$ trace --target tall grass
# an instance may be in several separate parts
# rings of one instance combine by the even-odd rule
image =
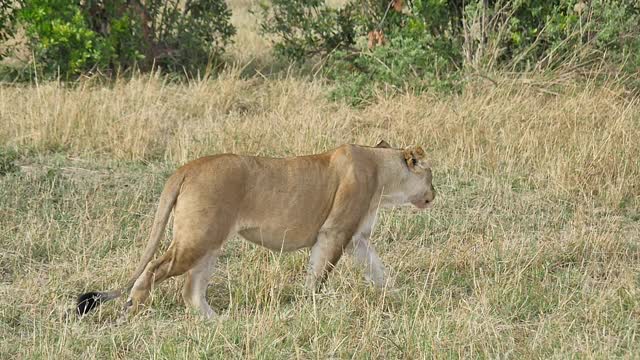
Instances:
[[[54,83],[0,88],[0,147],[17,150],[19,171],[0,176],[0,358],[294,358],[557,357],[632,357],[639,352],[640,304],[640,103],[613,82],[551,83],[504,78],[496,86],[470,85],[462,94],[445,97],[431,95],[384,98],[362,109],[326,101],[328,86],[321,81],[287,76],[277,79],[243,76],[241,65],[218,77],[177,84],[155,74],[102,86],[89,81],[72,87]],[[222,152],[288,157],[322,151],[344,143],[374,144],[382,138],[396,146],[421,144],[434,159],[434,183],[439,192],[432,212],[384,211],[371,240],[395,279],[395,289],[379,292],[364,283],[360,269],[345,257],[330,278],[326,291],[314,299],[301,297],[307,253],[277,254],[238,240],[231,240],[210,283],[208,299],[220,317],[209,323],[184,310],[180,294],[181,279],[169,280],[154,290],[151,308],[125,324],[116,324],[122,302],[110,303],[80,321],[71,312],[75,296],[82,291],[118,287],[131,274],[146,240],[162,183],[175,167],[201,155]],[[238,47],[236,56],[252,57]]]

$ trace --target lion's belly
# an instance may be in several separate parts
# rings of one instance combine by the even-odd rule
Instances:
[[[251,227],[240,231],[237,233],[247,240],[259,245],[263,246],[274,251],[292,251],[311,246],[315,243],[317,236],[317,230],[315,231],[310,229],[306,230],[300,229],[277,229],[265,227]]]

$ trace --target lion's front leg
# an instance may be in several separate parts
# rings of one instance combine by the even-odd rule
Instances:
[[[386,270],[383,264],[379,258],[375,250],[371,245],[367,237],[361,234],[358,234],[352,238],[348,248],[349,252],[353,255],[357,263],[364,267],[365,275],[365,279],[371,282],[376,286],[381,288],[387,285],[388,279]]]
[[[313,292],[317,291],[321,288],[329,273],[335,267],[343,252],[344,245],[348,236],[342,232],[330,231],[323,231],[318,234],[318,238],[311,250],[309,261],[307,277],[306,276],[305,286],[308,290]]]

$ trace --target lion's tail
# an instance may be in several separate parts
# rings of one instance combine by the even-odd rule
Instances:
[[[83,294],[78,297],[76,310],[78,315],[82,316],[102,303],[119,297],[128,292],[133,286],[136,280],[143,272],[147,265],[151,260],[159,245],[171,212],[176,202],[182,184],[184,179],[184,172],[178,171],[169,178],[163,190],[155,216],[150,236],[142,257],[135,271],[127,283],[125,287],[105,292],[88,292]]]

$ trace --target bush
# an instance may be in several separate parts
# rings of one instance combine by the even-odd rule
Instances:
[[[414,10],[419,14],[425,13],[425,17],[404,14],[393,8],[391,2],[375,0],[353,1],[338,9],[327,7],[323,1],[297,1],[292,5],[290,1],[274,0],[270,4],[262,3],[262,32],[275,37],[275,51],[279,55],[298,62],[306,60],[316,55],[326,59],[325,72],[329,78],[335,80],[336,88],[331,95],[333,99],[345,99],[353,105],[368,101],[377,90],[389,92],[420,92],[430,89],[453,91],[457,89],[462,55],[457,44],[458,38],[451,33],[456,17],[452,15],[454,8],[445,1],[414,1]],[[367,44],[367,37],[382,34],[385,40],[377,39],[381,46]]]
[[[324,6],[324,1],[314,0],[273,0],[270,6],[267,2],[260,3],[262,19],[261,27],[262,33],[276,35],[280,39],[275,43],[274,50],[278,55],[298,61],[307,57],[323,53],[327,53],[337,49],[347,48],[354,44],[356,29],[354,14],[355,5],[351,3],[341,9],[335,9]]]
[[[276,53],[296,61],[304,61],[318,54],[326,63],[325,70],[336,83],[334,98],[346,98],[354,104],[370,98],[377,88],[382,87],[396,91],[421,92],[430,89],[441,91],[456,91],[465,72],[489,72],[502,69],[523,71],[556,69],[563,66],[574,68],[588,65],[606,54],[607,63],[624,65],[627,71],[636,72],[640,63],[640,4],[632,0],[593,0],[587,3],[577,0],[470,1],[414,0],[405,4],[400,0],[379,0],[351,1],[339,9],[327,7],[324,1],[293,1],[275,0],[262,4],[262,32],[274,38]]]
[[[13,4],[7,1],[7,2],[4,1],[0,3],[0,41],[6,41],[14,35],[15,24],[15,20],[18,8],[17,4]]]
[[[420,42],[417,36],[406,35],[406,30],[392,34],[387,40],[389,45],[376,47],[371,50],[354,53],[342,50],[333,53],[329,56],[325,71],[329,78],[335,81],[336,88],[331,92],[331,98],[335,100],[343,99],[354,105],[365,103],[374,97],[375,93],[381,91],[387,94],[406,93],[419,93],[430,90],[447,93],[456,91],[460,89],[460,74],[452,60],[443,55],[454,49],[433,49],[440,45],[448,48],[448,44],[438,44],[438,39],[428,39],[428,35]]]
[[[143,3],[137,0],[116,0],[112,1],[96,0],[76,1],[54,0],[30,0],[24,2],[16,14],[24,28],[36,58],[36,63],[45,74],[66,78],[94,70],[112,72],[131,68],[137,65],[144,71],[155,65],[174,71],[194,72],[217,60],[235,31],[229,21],[231,13],[223,0],[192,0],[185,3],[178,0],[150,0]]]
[[[224,0],[188,0],[183,8],[179,5],[183,2],[179,0],[152,0],[147,2],[148,11],[147,20],[151,20],[151,25],[142,31],[154,35],[147,35],[145,42],[152,48],[146,59],[154,59],[159,66],[164,66],[174,71],[191,70],[200,69],[206,65],[217,62],[225,47],[231,42],[231,38],[235,33],[235,29],[230,22],[231,13]]]
[[[517,70],[556,68],[568,62],[573,63],[587,60],[591,56],[607,52],[612,57],[611,62],[619,62],[623,53],[629,54],[629,49],[634,48],[636,56],[640,56],[640,44],[637,40],[640,33],[640,3],[632,0],[593,0],[588,3],[580,0],[557,0],[553,1],[535,0],[515,2],[501,11],[488,8],[490,20],[503,27],[501,32],[495,29],[487,31],[496,43],[495,48],[496,65],[507,64]],[[472,5],[467,10],[473,10]]]
[[[0,61],[6,56],[8,52],[6,46],[3,46],[6,41],[14,37],[16,28],[15,26],[16,18],[17,14],[18,4],[12,3],[8,1],[2,1],[0,4]]]
[[[26,26],[27,35],[30,39],[35,51],[37,63],[42,66],[45,73],[75,74],[88,70],[94,66],[104,67],[106,58],[103,54],[106,44],[90,29],[79,5],[63,0],[33,0],[25,3],[19,14],[20,19]]]

